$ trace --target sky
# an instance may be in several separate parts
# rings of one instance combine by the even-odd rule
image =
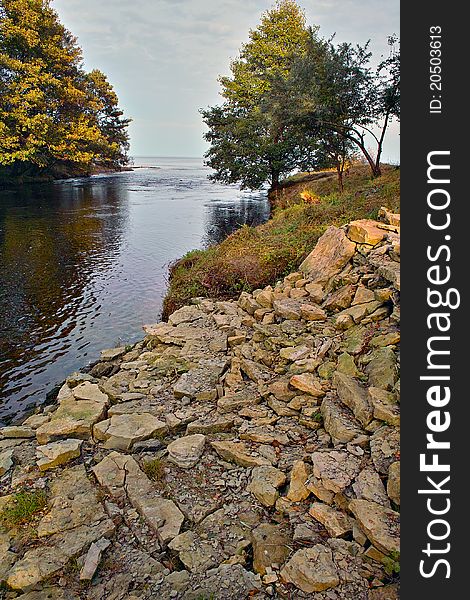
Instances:
[[[202,156],[208,146],[202,137],[205,129],[198,109],[220,103],[218,76],[229,73],[230,59],[237,57],[241,44],[247,40],[250,28],[256,28],[263,12],[271,7],[275,0],[53,0],[52,4],[66,27],[76,36],[84,54],[85,68],[102,70],[108,77],[119,97],[121,107],[133,121],[130,127],[131,154],[135,156],[176,156],[195,157]],[[382,54],[387,54],[387,36],[399,32],[399,0],[300,0],[299,4],[305,9],[308,24],[320,25],[320,34],[327,38],[334,33],[337,42],[363,43],[370,39],[372,51],[378,63]],[[399,125],[394,123],[386,139],[383,157],[384,161],[399,162]]]

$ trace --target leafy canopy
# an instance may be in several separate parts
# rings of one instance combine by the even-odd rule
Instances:
[[[222,87],[221,96],[225,99],[222,104],[202,111],[203,118],[210,131],[204,137],[211,144],[206,156],[207,162],[215,171],[211,178],[227,183],[241,182],[242,187],[259,188],[268,180],[274,188],[278,183],[281,176],[286,175],[301,162],[307,163],[311,152],[304,136],[299,136],[296,127],[292,127],[286,110],[289,99],[283,94],[282,85],[288,78],[294,62],[306,52],[309,36],[304,13],[294,0],[280,0],[274,7],[263,15],[259,27],[249,32],[249,41],[243,45],[238,58],[232,61],[230,68],[232,75],[219,78]]]
[[[52,170],[58,165],[69,165],[77,171],[89,169],[93,164],[120,165],[127,161],[128,139],[126,129],[129,122],[118,108],[118,99],[104,74],[98,71],[87,73],[82,68],[82,53],[76,39],[60,22],[56,13],[51,7],[49,0],[0,0],[0,165],[4,165],[3,173],[17,175]]]

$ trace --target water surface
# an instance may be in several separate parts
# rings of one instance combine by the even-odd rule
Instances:
[[[147,166],[134,171],[52,183],[26,186],[0,191],[0,420],[16,419],[30,407],[43,402],[48,391],[73,371],[97,359],[101,349],[135,341],[142,337],[142,325],[158,320],[167,284],[168,265],[189,250],[217,243],[244,223],[255,225],[267,220],[269,208],[265,195],[239,191],[237,187],[210,183],[207,178],[209,172],[200,159],[150,158],[135,158],[135,164]]]

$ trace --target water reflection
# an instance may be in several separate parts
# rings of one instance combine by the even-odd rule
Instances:
[[[264,197],[240,192],[236,187],[215,185],[207,181],[207,169],[196,159],[147,159],[144,164],[158,164],[159,169],[139,169],[133,172],[0,191],[0,418],[6,419],[32,405],[43,402],[47,391],[69,373],[96,358],[103,347],[134,341],[141,336],[141,325],[158,318],[165,289],[168,264],[190,249],[216,243],[245,223],[254,225],[267,220],[269,208]]]

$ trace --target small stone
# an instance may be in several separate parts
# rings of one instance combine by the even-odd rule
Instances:
[[[371,467],[367,467],[361,471],[353,484],[353,489],[358,499],[363,499],[374,502],[383,506],[388,507],[390,506],[384,486],[380,477],[376,471]]]
[[[324,296],[324,292],[323,288],[320,284],[312,283],[307,283],[305,286],[305,290],[307,291],[311,298],[314,303],[318,304],[322,301]]]
[[[13,448],[11,448],[0,452],[0,477],[4,475],[13,465]]]
[[[260,503],[268,507],[274,506],[279,496],[278,488],[282,486],[286,481],[286,475],[281,471],[271,466],[261,466],[253,468],[251,483],[247,486],[247,491],[251,492]]]
[[[313,304],[301,304],[300,309],[301,317],[308,321],[322,321],[326,320],[327,316],[324,310],[318,306]]]
[[[370,361],[365,370],[369,377],[369,385],[387,390],[391,390],[398,378],[396,363],[396,357],[394,351],[389,347],[383,347],[374,351]]]
[[[200,434],[195,434],[182,437],[170,443],[167,447],[169,460],[182,468],[190,468],[196,465],[203,453],[206,439],[204,435]]]
[[[323,304],[323,308],[330,311],[335,311],[342,310],[346,309],[350,307],[356,291],[356,286],[349,284],[336,290],[330,294]]]
[[[321,405],[321,414],[323,418],[323,425],[325,429],[332,437],[336,442],[345,443],[360,439],[364,434],[359,422],[355,418],[350,410],[338,400],[331,398],[325,398]]]
[[[320,503],[313,503],[309,510],[309,514],[326,528],[330,537],[343,537],[353,530],[353,520],[346,514],[331,507],[326,504]]]
[[[293,362],[302,359],[306,357],[310,354],[311,350],[308,346],[298,346],[296,347],[292,347],[282,348],[279,353],[280,357]]]
[[[336,587],[340,582],[336,566],[333,561],[331,550],[325,546],[317,544],[310,548],[304,548],[297,551],[281,571],[281,577],[286,581],[294,585],[305,593],[319,592],[327,589]]]
[[[370,446],[372,459],[375,467],[378,472],[384,475],[388,475],[389,469],[391,464],[399,459],[400,447],[400,429],[395,427],[383,426],[376,430],[370,438]]]
[[[400,506],[400,462],[396,461],[390,465],[388,476],[387,489],[387,493],[389,497],[395,505]]]
[[[126,347],[118,347],[114,348],[108,349],[101,351],[100,359],[104,362],[117,360],[122,357],[126,352]]]
[[[23,426],[8,426],[6,427],[0,428],[0,439],[24,438],[26,439],[35,437],[35,433],[32,428]]]
[[[131,414],[113,415],[111,418],[96,424],[93,429],[95,439],[105,442],[105,448],[128,451],[134,443],[144,440],[156,435],[166,432],[167,428],[166,424],[153,415],[148,413],[135,414]]]
[[[264,575],[269,571],[272,575],[271,565],[275,564],[283,564],[290,553],[290,539],[278,524],[263,523],[252,531],[253,559],[253,568],[255,572]],[[276,576],[272,582],[278,580]]]
[[[310,373],[302,373],[304,374],[295,375],[291,378],[289,382],[291,386],[295,388],[310,395],[318,398],[323,397],[325,393],[318,378],[314,376]]]
[[[216,452],[224,459],[244,467],[253,467],[265,465],[269,465],[269,461],[263,458],[259,458],[251,455],[248,448],[242,443],[226,441],[214,441],[210,444]]]
[[[299,502],[305,499],[310,495],[310,491],[306,486],[310,473],[310,469],[308,465],[302,461],[300,460],[294,462],[290,476],[290,483],[289,490],[286,497],[293,502]]]
[[[333,383],[336,387],[338,395],[341,401],[352,410],[353,414],[364,427],[371,421],[373,415],[373,411],[367,390],[361,386],[356,380],[349,376],[337,371],[333,377]]]
[[[301,317],[301,312],[300,308],[301,302],[296,299],[288,299],[274,300],[273,307],[276,315],[288,320],[299,320]]]
[[[386,234],[386,233],[383,229],[379,228],[380,224],[375,221],[367,219],[361,219],[349,223],[348,230],[348,236],[350,240],[360,244],[366,244],[374,246],[383,240]]]
[[[92,543],[86,555],[84,564],[80,572],[80,581],[91,581],[98,567],[101,560],[102,554],[110,544],[111,542],[105,538],[103,538],[97,542]]]
[[[349,485],[359,472],[360,464],[360,460],[347,452],[334,450],[323,452],[314,452],[312,455],[313,469],[313,473],[316,478],[320,480],[322,484],[326,489],[336,493],[341,492]]]
[[[54,442],[41,446],[37,446],[36,451],[37,464],[40,470],[43,471],[65,464],[71,460],[80,456],[82,443],[82,440],[72,439],[61,440],[63,441]]]
[[[360,526],[371,542],[375,546],[381,551],[387,554],[399,554],[400,548],[399,542],[400,530],[400,517],[399,513],[370,501],[357,499],[350,502],[349,508],[357,519]]]

